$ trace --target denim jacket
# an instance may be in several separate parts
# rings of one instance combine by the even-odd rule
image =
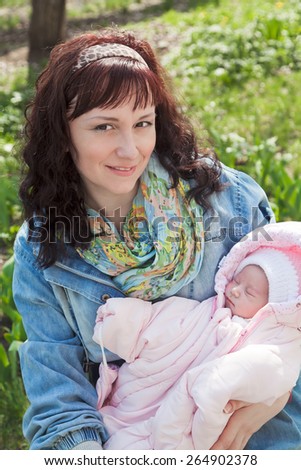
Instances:
[[[97,399],[95,388],[87,379],[84,367],[85,361],[102,362],[100,347],[92,340],[97,308],[110,297],[120,297],[124,294],[115,287],[113,280],[82,259],[72,247],[67,246],[67,256],[61,261],[44,270],[40,269],[36,263],[37,247],[33,242],[27,242],[28,226],[24,223],[17,236],[14,247],[15,263],[13,286],[14,299],[17,307],[22,316],[28,340],[20,347],[20,357],[23,380],[30,405],[24,417],[24,434],[31,444],[31,449],[72,449],[77,445],[86,441],[96,441],[100,443],[106,440],[108,436],[96,407]],[[205,245],[205,254],[201,270],[197,278],[179,291],[177,295],[202,300],[214,294],[213,288],[215,272],[221,259],[237,241],[248,232],[273,220],[273,215],[264,192],[248,175],[223,166],[221,178],[226,185],[224,190],[213,194],[210,199],[211,209],[204,211]],[[113,361],[119,358],[107,351],[107,361]]]

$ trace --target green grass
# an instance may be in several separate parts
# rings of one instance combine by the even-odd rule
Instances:
[[[6,31],[18,29],[22,24],[25,18],[29,17],[30,7],[30,0],[0,0],[0,31]]]
[[[164,56],[164,62],[173,76],[183,100],[186,111],[192,117],[201,136],[207,133],[214,141],[221,160],[225,163],[245,170],[263,185],[275,206],[278,219],[300,219],[301,207],[300,157],[301,149],[301,127],[299,86],[301,75],[301,5],[298,0],[284,3],[271,1],[260,2],[255,0],[245,2],[224,0],[218,9],[211,3],[184,14],[174,11],[167,12],[160,20],[174,28],[178,25],[179,39],[178,44]]]
[[[22,7],[25,5],[29,4],[31,2],[28,0],[29,1],[23,0],[0,0],[0,8],[4,7],[11,8],[18,7]]]
[[[32,89],[28,87],[27,80],[27,75],[23,69],[22,71],[17,71],[14,77],[9,80],[4,77],[0,82],[0,189],[0,250],[5,252],[6,256],[10,255],[12,251],[12,244],[21,220],[21,211],[18,198],[18,194],[19,174],[18,145],[24,122],[24,109],[32,93]]]
[[[141,3],[133,0],[95,0],[92,2],[82,2],[72,3],[74,2],[67,3],[67,14],[69,18],[83,18],[87,16],[96,15],[101,15],[102,12],[114,11],[119,10],[127,11],[131,4],[136,3]]]
[[[93,16],[98,17],[102,15],[102,13],[115,12],[119,10],[126,13],[132,4],[139,4],[140,0],[95,0],[91,1],[81,0],[67,0],[66,9],[68,19],[76,19],[81,20]],[[5,9],[3,14],[0,14],[0,30],[5,31],[14,30],[12,29],[19,28],[26,21],[28,22],[31,11],[31,4],[30,0],[0,0],[0,7]]]

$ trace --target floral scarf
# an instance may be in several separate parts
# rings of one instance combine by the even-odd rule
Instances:
[[[112,277],[116,286],[128,296],[136,297],[146,300],[152,300],[173,295],[197,276],[201,266],[204,248],[202,209],[194,200],[188,201],[185,195],[190,188],[189,183],[181,179],[176,189],[170,189],[171,181],[169,174],[161,165],[156,155],[153,154],[147,167],[141,177],[139,189],[124,223],[120,234],[112,222],[94,210],[88,209],[91,230],[95,237],[87,249],[77,248],[78,253],[86,260],[102,272]]]

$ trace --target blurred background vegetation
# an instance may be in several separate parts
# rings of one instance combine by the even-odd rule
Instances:
[[[186,112],[192,119],[199,136],[211,140],[222,162],[245,171],[255,178],[267,192],[278,220],[300,220],[301,208],[301,112],[301,0],[278,1],[272,0],[148,0],[61,0],[65,7],[56,35],[60,39],[114,24],[134,31],[151,42],[173,79],[176,92]],[[11,281],[13,269],[13,240],[22,221],[22,213],[17,194],[20,171],[18,154],[24,120],[24,110],[33,92],[35,78],[51,47],[44,46],[38,63],[34,53],[30,53],[38,20],[33,25],[33,10],[36,0],[0,0],[0,263],[0,449],[25,449],[27,445],[22,436],[21,425],[22,416],[27,405],[19,372],[17,349],[25,338],[22,322],[13,302],[11,290]],[[42,5],[60,0],[43,0]],[[43,16],[44,9],[37,13]]]

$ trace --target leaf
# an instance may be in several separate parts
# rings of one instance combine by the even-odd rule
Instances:
[[[13,275],[14,265],[14,257],[13,255],[4,263],[3,268],[3,270],[2,271],[4,276],[8,279],[12,279]]]
[[[5,349],[3,345],[0,342],[0,362],[4,367],[8,367],[9,366],[9,362],[7,354]]]
[[[23,343],[23,341],[20,341],[14,340],[9,347],[8,351],[11,352],[18,352],[18,351],[20,347]]]

